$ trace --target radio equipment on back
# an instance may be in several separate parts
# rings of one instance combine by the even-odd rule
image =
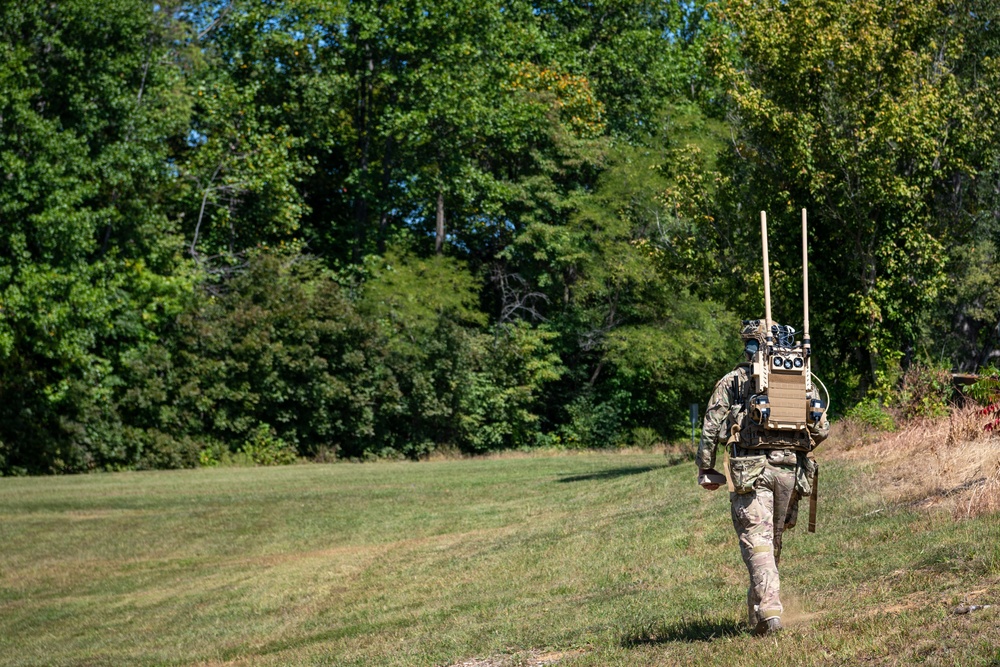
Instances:
[[[749,431],[744,433],[742,446],[750,448],[781,448],[809,451],[816,447],[808,428],[817,426],[825,417],[829,396],[822,384],[811,372],[811,346],[809,334],[807,218],[806,210],[802,209],[803,311],[803,328],[801,340],[796,341],[796,332],[792,327],[774,323],[771,317],[770,285],[766,212],[761,211],[765,302],[765,320],[744,320],[741,332],[750,361],[751,386],[746,389],[745,401]],[[827,395],[825,401],[811,397],[814,378]]]

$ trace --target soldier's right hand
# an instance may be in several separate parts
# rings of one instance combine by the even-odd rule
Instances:
[[[707,490],[712,491],[717,490],[721,485],[726,483],[725,477],[713,468],[708,469],[698,469],[698,483]]]

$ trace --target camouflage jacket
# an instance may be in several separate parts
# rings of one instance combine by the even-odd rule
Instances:
[[[696,458],[698,469],[715,468],[716,446],[729,440],[731,424],[729,415],[741,392],[739,390],[745,383],[752,382],[750,375],[750,364],[742,363],[720,379],[716,385],[709,400],[703,423],[702,434]],[[825,439],[829,433],[829,424],[825,417],[818,426],[809,428],[814,440],[818,443]],[[811,398],[817,398],[818,394],[814,386],[807,395]],[[744,390],[744,395],[751,393]]]

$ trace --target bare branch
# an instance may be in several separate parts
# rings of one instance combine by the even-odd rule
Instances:
[[[491,272],[491,280],[499,287],[501,295],[501,307],[498,322],[504,324],[512,321],[520,314],[523,318],[539,321],[547,320],[538,308],[541,303],[549,304],[549,297],[541,292],[531,290],[528,281],[519,274],[508,272],[504,264],[499,262],[493,265]]]
[[[221,9],[219,13],[210,25],[198,33],[198,39],[200,40],[206,37],[209,33],[222,24],[222,23],[232,8],[232,2],[229,2]]]
[[[196,248],[202,222],[204,217],[205,209],[209,194],[212,190],[211,183],[215,180],[226,162],[220,162],[212,176],[209,180],[209,187],[205,188],[199,214],[190,249],[190,254],[197,259],[198,255]]]

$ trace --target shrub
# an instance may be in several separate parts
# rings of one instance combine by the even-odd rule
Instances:
[[[297,458],[295,449],[284,440],[276,436],[275,432],[268,424],[260,424],[251,434],[250,438],[242,445],[241,450],[254,464],[266,466],[291,464],[295,462]]]
[[[938,417],[948,414],[948,406],[953,394],[950,370],[914,363],[906,371],[903,375],[899,388],[895,393],[893,402],[901,419],[906,420],[918,417]]]
[[[478,334],[471,339],[468,381],[461,394],[458,406],[461,426],[460,445],[465,452],[475,452],[531,446],[550,441],[539,432],[539,418],[536,412],[542,388],[546,383],[559,378],[563,370],[559,357],[551,351],[550,342],[556,335],[550,332],[529,327],[525,322],[496,326],[492,333]]]
[[[620,411],[615,403],[611,401],[597,402],[590,392],[582,394],[573,400],[566,408],[569,420],[561,429],[563,440],[569,447],[587,448],[591,447],[602,448],[619,446],[627,434],[622,432]]]
[[[268,464],[350,439],[371,445],[380,411],[396,395],[380,361],[384,355],[375,328],[360,317],[338,283],[313,260],[295,255],[260,254],[251,258],[246,272],[226,283],[224,293],[208,293],[178,319],[168,337],[131,358],[118,410],[130,427],[150,433],[169,433],[175,440],[196,439],[206,443],[220,443],[231,454],[243,453]],[[184,465],[226,463],[222,450],[190,457],[182,446],[183,453],[169,460]],[[162,449],[169,449],[160,437],[151,438]]]
[[[662,439],[655,429],[647,427],[634,427],[631,433],[631,444],[636,447],[647,449],[654,447],[662,441]]]
[[[1000,430],[1000,369],[990,366],[982,371],[978,380],[967,388],[967,392],[983,406],[980,411],[981,415],[986,418],[985,430],[989,431]]]
[[[186,434],[171,435],[156,429],[144,429],[127,428],[125,432],[128,439],[137,445],[140,451],[139,457],[135,467],[139,469],[189,468],[197,466],[201,462],[202,444]]]
[[[896,424],[891,414],[887,412],[880,402],[873,398],[866,398],[848,410],[845,415],[846,418],[866,425],[879,430],[888,431],[892,431],[896,430]]]

